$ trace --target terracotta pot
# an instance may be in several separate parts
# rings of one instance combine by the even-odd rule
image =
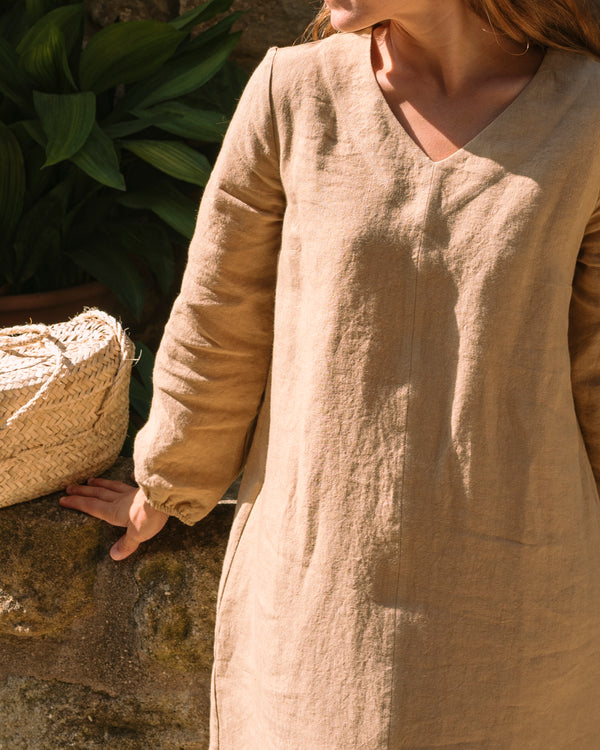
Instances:
[[[83,311],[84,307],[97,307],[111,313],[116,311],[117,305],[114,295],[108,288],[98,282],[90,282],[78,286],[54,291],[20,295],[3,294],[0,288],[0,327],[6,327],[27,324],[31,322],[49,324],[64,321]]]

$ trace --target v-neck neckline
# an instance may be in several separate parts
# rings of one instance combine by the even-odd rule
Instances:
[[[396,133],[409,149],[414,153],[416,158],[433,167],[448,165],[462,160],[480,146],[518,112],[539,90],[546,73],[552,66],[556,50],[548,48],[539,66],[529,81],[504,109],[465,144],[443,159],[433,160],[409,133],[393,112],[377,80],[372,64],[372,48],[373,40],[372,27],[358,33],[366,41],[361,56],[362,73],[373,104],[379,116],[384,118],[389,134]]]

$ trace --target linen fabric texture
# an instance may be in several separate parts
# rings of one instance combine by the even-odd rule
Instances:
[[[600,742],[600,250],[600,65],[589,57],[550,49],[531,82],[508,108],[464,147],[441,162],[431,162],[394,118],[373,76],[369,30],[269,52],[253,75],[235,114],[202,201],[185,276],[157,357],[152,412],[135,445],[136,477],[152,504],[191,524],[208,513],[245,464],[245,471],[219,589],[211,718],[211,750],[597,750]]]

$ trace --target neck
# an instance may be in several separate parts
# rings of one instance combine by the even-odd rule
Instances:
[[[526,47],[493,30],[488,23],[468,9],[463,0],[407,0],[394,17],[384,24],[386,41],[394,67],[399,66],[426,79],[433,79],[446,94],[453,95],[467,89],[499,71],[511,74],[534,72],[540,61],[540,50],[522,55]]]

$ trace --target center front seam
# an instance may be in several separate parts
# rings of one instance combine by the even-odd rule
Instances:
[[[395,604],[393,626],[393,642],[390,674],[390,712],[388,724],[388,731],[387,750],[398,750],[391,748],[392,732],[392,727],[398,690],[394,690],[395,682],[395,669],[398,635],[398,603],[402,565],[402,547],[403,515],[408,425],[412,385],[411,379],[412,375],[417,297],[419,271],[427,217],[429,212],[434,181],[437,170],[436,163],[431,164],[431,173],[421,225],[415,263],[415,273],[410,340],[410,356],[407,383],[406,411],[403,432],[403,442],[402,473],[399,497],[399,540],[398,565],[394,599]]]

